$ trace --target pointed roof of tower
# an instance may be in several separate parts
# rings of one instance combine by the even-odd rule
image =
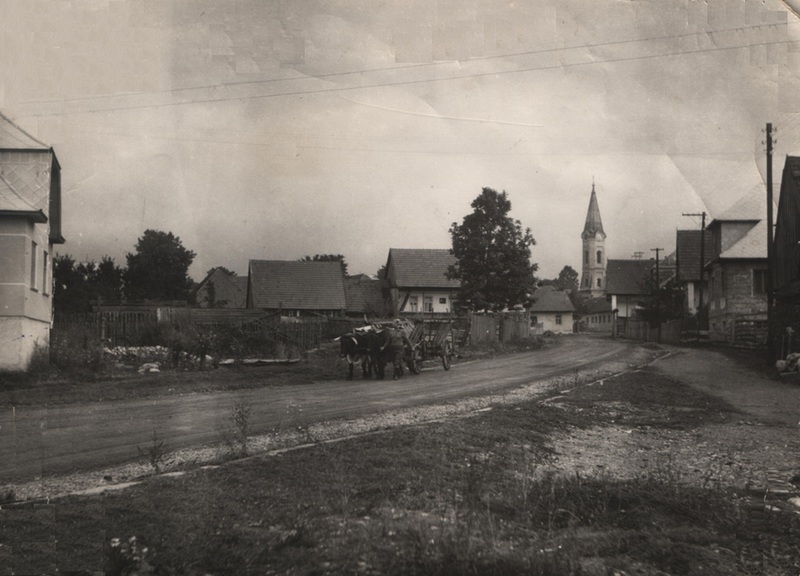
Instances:
[[[591,196],[584,229],[582,235],[583,238],[596,235],[597,233],[601,233],[605,239],[606,236],[603,227],[598,204],[596,195],[594,182],[593,181]]]

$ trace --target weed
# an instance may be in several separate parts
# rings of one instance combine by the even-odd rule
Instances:
[[[154,429],[150,444],[146,447],[137,447],[139,455],[144,458],[153,469],[156,474],[161,474],[161,467],[164,461],[166,453],[166,448],[164,440],[159,437],[155,429]]]
[[[153,572],[147,561],[147,557],[149,550],[146,546],[142,546],[138,541],[136,536],[132,536],[126,542],[116,537],[110,540],[107,552],[105,571],[106,576],[124,576],[149,574]]]
[[[8,488],[6,489],[0,490],[0,504],[12,502],[16,501],[16,491],[12,488]]]
[[[221,426],[219,431],[223,442],[227,447],[230,454],[236,456],[244,456],[248,454],[249,440],[251,427],[252,403],[241,399],[236,401],[230,409],[229,420]]]

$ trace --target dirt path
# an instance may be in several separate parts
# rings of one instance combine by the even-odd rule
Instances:
[[[623,358],[637,347],[624,341],[577,336],[565,339],[556,347],[457,365],[447,373],[438,365],[415,376],[408,376],[398,381],[333,381],[293,386],[285,385],[233,392],[179,395],[118,402],[100,402],[46,406],[9,406],[0,413],[0,483],[38,478],[85,470],[93,470],[139,460],[138,448],[149,445],[155,430],[171,450],[184,449],[220,441],[220,427],[230,423],[231,406],[239,400],[252,406],[250,434],[261,435],[290,428],[307,427],[315,422],[360,418],[385,412],[456,401],[469,396],[499,394],[532,382],[545,382],[556,376]]]
[[[757,372],[719,351],[711,349],[667,348],[671,354],[654,363],[658,370],[670,376],[681,380],[704,392],[720,397],[739,409],[750,414],[762,422],[796,426],[800,425],[800,375],[794,375],[779,377],[770,372]]]

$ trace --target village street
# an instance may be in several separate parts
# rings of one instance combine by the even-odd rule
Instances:
[[[92,470],[140,459],[137,448],[149,446],[155,431],[170,450],[220,442],[220,428],[228,422],[233,404],[242,401],[252,406],[251,431],[253,435],[310,425],[315,422],[358,418],[383,412],[430,404],[451,402],[472,395],[498,395],[526,384],[541,382],[544,391],[548,380],[560,375],[572,375],[577,370],[590,370],[610,361],[626,368],[626,362],[636,362],[636,345],[626,341],[577,335],[564,338],[560,345],[535,351],[455,364],[450,371],[444,371],[440,363],[428,363],[420,375],[407,375],[400,380],[335,380],[299,386],[277,385],[235,392],[202,393],[120,402],[98,402],[49,406],[3,406],[0,410],[0,482],[23,481],[82,470]],[[218,377],[226,378],[222,368]]]

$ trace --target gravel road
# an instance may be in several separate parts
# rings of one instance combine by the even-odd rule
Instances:
[[[560,345],[535,351],[457,364],[447,373],[438,365],[395,381],[331,381],[300,386],[279,385],[237,392],[190,394],[121,402],[98,402],[49,406],[4,407],[0,420],[0,462],[10,463],[0,471],[0,487],[11,486],[20,498],[62,493],[65,489],[84,488],[105,477],[115,483],[149,472],[136,448],[149,446],[154,431],[166,442],[172,466],[210,461],[219,455],[220,429],[229,421],[231,408],[237,400],[251,404],[251,451],[295,445],[310,439],[329,439],[405,423],[421,422],[475,410],[499,401],[513,401],[516,395],[540,395],[579,373],[584,377],[623,370],[633,365],[650,361],[654,353],[625,341],[577,336],[563,339]]]

